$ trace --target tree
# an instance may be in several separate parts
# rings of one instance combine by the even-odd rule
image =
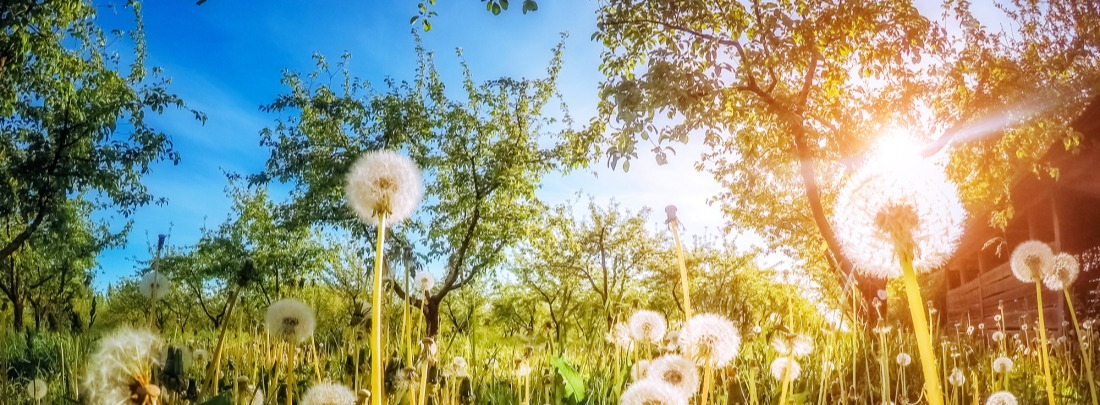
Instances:
[[[54,216],[60,215],[71,195],[94,196],[98,203],[127,215],[153,200],[141,180],[155,162],[165,160],[176,162],[179,157],[167,135],[150,127],[144,119],[148,113],[160,113],[169,106],[183,107],[183,101],[167,91],[168,80],[161,77],[157,68],[149,74],[145,65],[144,37],[139,2],[127,3],[135,18],[134,29],[115,30],[109,35],[97,25],[93,6],[84,0],[50,1],[19,0],[5,3],[0,12],[0,130],[0,218],[16,232],[0,241],[0,260],[6,260]],[[132,41],[134,59],[124,61],[115,50],[107,47],[111,36],[116,41]],[[202,113],[194,112],[196,118],[203,119]]]
[[[76,311],[78,300],[90,298],[93,270],[98,254],[103,250],[120,244],[129,228],[113,233],[105,223],[97,223],[90,219],[93,204],[80,198],[66,200],[42,225],[42,230],[29,238],[27,243],[7,257],[0,268],[0,291],[13,305],[13,330],[22,331],[25,326],[25,314],[28,304],[33,311],[35,329],[41,330],[45,326],[57,331],[63,324],[78,331],[86,326]],[[3,232],[4,237],[10,238],[12,234],[20,232],[17,224],[7,223]]]
[[[674,261],[666,253],[669,241],[648,229],[649,209],[642,209],[636,212],[625,210],[615,201],[603,208],[591,200],[583,209],[584,215],[579,218],[573,213],[576,207],[571,203],[554,207],[542,217],[536,229],[518,251],[511,268],[521,282],[546,302],[555,330],[560,336],[563,319],[568,319],[572,310],[586,302],[602,319],[602,328],[584,335],[601,335],[622,319],[631,299],[637,297],[638,290],[645,279],[653,278]]]
[[[1084,97],[1080,90],[1096,84],[1098,7],[1080,1],[1045,5],[1020,1],[1007,8],[1009,21],[1021,28],[1015,32],[989,32],[971,13],[967,2],[950,3],[946,15],[961,24],[958,30],[922,16],[910,1],[824,2],[614,0],[600,6],[597,38],[605,44],[600,113],[593,126],[611,131],[606,152],[612,166],[638,156],[639,142],[648,142],[659,162],[666,158],[672,144],[700,135],[707,149],[697,167],[708,171],[729,190],[716,197],[734,227],[759,232],[771,247],[833,271],[841,286],[854,274],[865,299],[870,299],[883,284],[859,275],[842,252],[829,217],[833,193],[874,137],[895,125],[920,133],[943,134],[924,152],[931,154],[950,144],[954,151],[951,172],[961,183],[965,201],[971,209],[1005,208],[1007,186],[1023,166],[1029,168],[1055,139],[1072,146],[1075,138],[1063,119],[1074,110],[1060,108]],[[1060,106],[1039,114],[1013,107],[1029,96]],[[1011,113],[1020,112],[1018,120],[994,120],[993,131],[980,132],[979,125]],[[979,135],[1003,131],[1006,136],[963,144]]]
[[[421,62],[414,83],[388,81],[386,94],[359,95],[370,87],[347,73],[347,54],[333,73],[323,57],[317,56],[318,70],[305,76],[288,72],[282,81],[291,89],[263,110],[292,115],[263,132],[263,145],[273,148],[265,172],[252,177],[253,182],[280,181],[294,185],[287,211],[290,223],[335,226],[361,236],[375,230],[366,228],[353,217],[343,197],[344,176],[354,159],[365,151],[384,148],[401,150],[409,154],[424,170],[426,194],[417,216],[407,225],[395,230],[390,257],[406,257],[405,250],[421,254],[421,261],[442,261],[446,272],[434,293],[423,300],[409,296],[411,304],[424,310],[429,336],[438,332],[439,304],[447,294],[468,284],[499,263],[506,249],[522,238],[528,222],[541,208],[535,193],[542,175],[586,163],[586,151],[560,137],[540,137],[546,132],[570,123],[567,113],[559,123],[542,111],[555,96],[557,75],[561,66],[561,45],[556,48],[546,78],[530,80],[499,79],[477,84],[465,64],[462,88],[466,93],[466,100],[450,100],[430,54],[418,47]],[[390,284],[402,298],[408,295],[397,282]]]

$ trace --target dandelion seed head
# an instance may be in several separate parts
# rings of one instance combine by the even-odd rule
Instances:
[[[989,396],[984,405],[1017,405],[1018,403],[1017,399],[1014,395],[1007,391],[999,391]]]
[[[319,383],[314,385],[306,392],[301,401],[301,405],[355,405],[356,401],[356,395],[348,388],[342,385],[330,383]]]
[[[608,342],[613,344],[618,347],[625,350],[631,350],[633,347],[633,340],[631,337],[631,332],[629,327],[624,323],[619,322],[615,324],[610,331],[606,333],[605,338]]]
[[[659,379],[677,389],[686,397],[690,397],[698,391],[700,383],[699,373],[694,363],[686,358],[674,354],[670,354],[659,357],[650,364],[648,378]]]
[[[917,152],[921,149],[913,144],[908,151],[891,153],[889,145],[897,145],[896,139],[885,139],[879,142],[863,167],[856,171],[839,192],[834,210],[834,224],[844,252],[860,272],[878,278],[893,278],[901,274],[897,253],[899,248],[911,255],[913,268],[919,273],[931,271],[946,262],[954,252],[960,240],[966,215],[958,196],[956,187],[948,181],[942,170],[933,164],[922,159]]]
[[[432,273],[425,271],[421,271],[416,273],[415,277],[415,281],[416,285],[420,291],[426,293],[431,291],[434,287],[436,283],[436,279]]]
[[[961,387],[965,382],[965,376],[963,372],[958,368],[954,368],[948,378],[948,382],[953,386],[957,387]]]
[[[1011,371],[1013,367],[1013,361],[1009,358],[1004,356],[1000,356],[994,360],[993,365],[993,371],[999,374],[1007,373]]]
[[[154,301],[158,301],[166,295],[170,289],[170,280],[158,271],[152,271],[145,274],[142,278],[139,285],[141,295]]]
[[[1079,274],[1080,268],[1078,261],[1075,257],[1066,253],[1059,253],[1053,257],[1051,271],[1043,277],[1043,282],[1048,289],[1056,291],[1062,290],[1073,284]]]
[[[678,330],[674,330],[666,333],[665,338],[665,350],[669,352],[675,352],[679,350],[679,336],[680,334]]]
[[[33,401],[40,401],[46,396],[48,392],[48,388],[46,383],[42,380],[36,378],[28,383],[26,387],[26,392],[29,398]]]
[[[631,337],[637,342],[644,344],[648,344],[661,342],[664,337],[667,330],[667,324],[663,316],[658,312],[647,310],[639,310],[632,315],[628,322]]]
[[[350,206],[363,223],[378,225],[379,215],[386,214],[385,226],[391,226],[405,220],[412,214],[423,195],[423,183],[420,170],[412,160],[393,151],[384,150],[365,153],[352,165],[347,176],[347,196]]]
[[[622,395],[620,399],[620,404],[625,405],[688,405],[687,397],[683,395],[681,391],[667,383],[656,379],[647,379],[637,382],[628,387]]]
[[[196,349],[192,354],[192,359],[195,363],[205,365],[210,359],[210,354],[207,350],[201,349]]]
[[[532,369],[529,364],[525,361],[520,360],[518,363],[513,373],[516,377],[521,378],[525,378],[531,373]]]
[[[148,396],[155,396],[149,389],[153,369],[159,365],[160,354],[164,349],[164,343],[156,334],[147,330],[122,327],[103,337],[96,352],[89,359],[83,380],[84,392],[91,404],[117,404],[128,403],[133,396],[138,395],[143,400]]]
[[[1000,342],[1004,340],[1005,335],[1003,332],[999,331],[995,331],[991,336],[992,340],[995,342]]]
[[[1053,253],[1050,247],[1045,243],[1035,240],[1031,240],[1022,243],[1015,248],[1012,253],[1010,259],[1010,266],[1012,271],[1016,278],[1023,282],[1028,283],[1034,282],[1042,279],[1050,270],[1053,263]]]
[[[294,344],[302,343],[312,336],[316,325],[316,321],[313,310],[302,302],[292,298],[285,298],[269,305],[265,314],[265,322],[268,332],[277,339]]]
[[[900,366],[907,367],[911,364],[912,360],[911,356],[908,354],[903,352],[896,355],[896,363]]]
[[[716,314],[700,314],[694,316],[686,322],[680,333],[680,345],[685,355],[700,365],[709,365],[715,368],[725,367],[737,354],[740,348],[740,335],[736,327],[726,318]]]
[[[774,350],[785,356],[793,356],[798,357],[805,356],[811,353],[813,349],[813,341],[806,335],[791,333],[784,333],[778,335],[771,340],[771,345]]]
[[[778,380],[783,380],[784,376],[786,372],[786,378],[790,381],[796,380],[800,375],[801,371],[801,367],[798,361],[789,357],[778,357],[770,364],[770,370],[774,378]]]

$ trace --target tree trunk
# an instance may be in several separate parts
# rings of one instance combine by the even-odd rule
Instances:
[[[13,329],[17,332],[22,333],[25,329],[25,321],[24,316],[25,304],[22,299],[17,299],[12,301],[13,307]]]
[[[442,297],[431,297],[424,303],[423,312],[426,322],[426,337],[435,338],[438,333],[439,327],[439,307]]]

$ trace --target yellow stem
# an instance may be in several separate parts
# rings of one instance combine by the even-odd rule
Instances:
[[[786,405],[786,399],[788,394],[789,384],[789,377],[790,361],[793,361],[788,357],[788,363],[784,367],[781,380],[781,394],[780,398],[779,405]]]
[[[685,319],[690,319],[692,316],[692,308],[691,304],[689,279],[678,231],[678,225],[679,223],[677,219],[673,219],[670,224],[674,237],[678,262],[681,278],[682,291],[684,298]]]
[[[707,362],[704,367],[704,372],[703,389],[701,399],[701,405],[708,405],[708,400],[710,388],[712,381],[712,373],[713,373],[711,365]]]
[[[1091,357],[1084,343],[1084,336],[1081,332],[1074,308],[1073,302],[1068,290],[1063,288],[1064,293],[1076,333],[1078,342],[1082,353],[1082,361],[1085,365],[1087,379],[1088,379],[1091,398],[1093,405],[1098,405],[1098,397],[1097,397],[1095,380],[1093,376]]]
[[[925,314],[925,309],[914,269],[910,257],[902,254],[899,260],[903,269],[903,277],[914,329],[917,336],[918,349],[921,360],[921,364],[925,381],[925,391],[930,405],[944,405],[937,364]]]
[[[387,214],[383,213],[378,216],[377,239],[375,253],[375,260],[373,284],[373,300],[371,326],[371,405],[382,405],[385,396],[382,378],[384,371],[382,363],[383,350],[382,345],[382,282],[383,246],[386,229],[385,222]]]
[[[1055,405],[1054,392],[1052,383],[1047,344],[1047,340],[1045,324],[1045,319],[1043,307],[1041,282],[1036,280],[1035,284],[1036,288],[1039,323],[1040,340],[1042,353],[1041,356],[1045,380],[1045,386],[1049,405]]]
[[[294,345],[288,342],[287,347],[288,364],[287,371],[287,386],[286,405],[293,405],[292,401],[295,383],[294,376],[295,360]]]
[[[320,371],[319,362],[320,362],[317,349],[315,340],[313,336],[311,336],[310,339],[314,370],[315,370],[315,374],[318,382],[322,381],[322,376]]]
[[[426,390],[427,380],[429,369],[429,363],[425,360],[424,370],[421,376],[420,390],[418,400],[418,405],[426,405]]]

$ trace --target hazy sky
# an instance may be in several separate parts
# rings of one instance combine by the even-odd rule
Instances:
[[[314,68],[313,53],[323,54],[332,62],[346,51],[352,54],[351,71],[380,87],[384,78],[412,79],[417,66],[410,18],[416,14],[416,1],[281,1],[210,0],[200,7],[189,1],[150,1],[143,5],[150,66],[160,66],[173,81],[170,89],[209,117],[204,126],[182,111],[152,118],[153,126],[169,133],[182,156],[179,166],[161,163],[144,179],[154,196],[168,198],[165,206],[148,206],[138,210],[127,246],[102,254],[97,285],[103,286],[138,272],[136,260],[146,260],[158,233],[170,233],[171,244],[186,245],[197,241],[202,226],[214,227],[225,220],[231,205],[223,190],[227,183],[223,171],[247,174],[261,171],[270,151],[259,145],[259,132],[277,118],[258,109],[286,90],[279,82],[284,70],[307,72]],[[595,28],[595,2],[582,0],[542,0],[538,12],[521,15],[518,0],[513,10],[494,16],[486,12],[482,3],[470,0],[440,0],[432,31],[420,34],[426,48],[436,53],[436,63],[447,82],[457,84],[460,79],[456,48],[460,47],[477,81],[503,77],[542,77],[562,32],[568,33],[559,88],[577,122],[586,122],[596,107],[600,45],[589,39]],[[723,224],[719,210],[705,203],[719,188],[710,175],[693,170],[698,152],[682,146],[680,155],[664,166],[657,166],[650,155],[643,153],[628,173],[608,169],[602,160],[586,171],[547,176],[539,195],[550,204],[576,198],[577,193],[591,194],[602,204],[613,198],[629,209],[652,207],[654,228],[663,220],[663,206],[676,203],[689,233],[713,232]],[[103,8],[104,20],[129,18],[123,10],[114,18]]]

